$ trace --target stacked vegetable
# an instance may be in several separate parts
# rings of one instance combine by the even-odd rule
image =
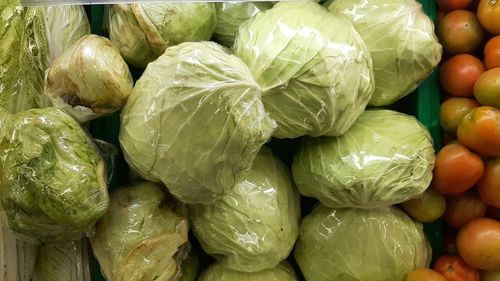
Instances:
[[[124,4],[107,6],[106,30],[111,38],[82,34],[47,66],[45,76],[35,76],[45,84],[36,94],[50,104],[46,107],[39,102],[18,110],[0,110],[0,199],[11,229],[30,237],[34,243],[42,243],[33,279],[39,281],[65,279],[87,280],[89,275],[72,270],[86,265],[78,240],[88,238],[106,280],[299,280],[302,275],[308,281],[403,281],[409,272],[430,265],[431,250],[420,223],[413,220],[395,205],[423,195],[431,183],[435,157],[431,136],[419,121],[411,116],[377,106],[390,106],[416,89],[440,61],[442,49],[434,33],[434,25],[415,0],[337,0],[322,6],[314,2],[282,3],[246,3]],[[113,114],[121,110],[119,142],[124,157],[134,176],[127,185],[107,193],[113,163],[86,130],[88,121]],[[9,28],[14,21],[25,22],[29,8],[20,8],[14,0],[0,6],[1,24]],[[0,80],[2,99],[15,102],[26,78],[9,76],[19,81]],[[37,58],[35,53],[21,57],[0,55],[0,64],[21,72],[33,69],[24,60]],[[270,148],[293,138],[300,143],[289,162]],[[134,83],[127,63],[137,69],[146,68]],[[66,259],[60,269],[48,270],[56,259]],[[14,42],[8,33],[1,35],[0,42]],[[314,201],[312,210],[300,203]],[[31,25],[20,33],[28,34]]]

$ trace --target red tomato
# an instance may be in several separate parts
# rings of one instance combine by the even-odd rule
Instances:
[[[500,209],[500,158],[495,158],[487,161],[485,171],[482,177],[477,185],[479,193],[481,200],[487,204]]]
[[[500,35],[495,37],[494,37],[488,41],[486,45],[484,50],[485,62],[487,69],[499,68],[500,66]]]
[[[438,24],[438,36],[445,52],[452,54],[471,53],[477,49],[481,43],[483,38],[483,33],[482,28],[475,14],[469,11],[463,10],[455,10],[448,13]]]
[[[482,201],[477,193],[473,190],[456,195],[449,196],[446,201],[446,208],[444,216],[446,223],[451,227],[457,229],[461,227],[470,221],[477,218],[483,217],[486,213],[487,209],[487,205]]]
[[[444,11],[458,10],[463,9],[467,9],[468,5],[469,7],[473,1],[471,0],[436,0],[438,7],[442,9]]]
[[[479,281],[479,271],[469,265],[459,257],[455,256],[446,255],[439,258],[434,265],[434,269],[445,277],[447,281]]]
[[[472,97],[474,93],[474,85],[477,80],[485,70],[483,63],[477,58],[471,55],[465,54],[461,54],[452,57],[443,63],[440,69],[439,76],[441,86],[448,94],[458,97]]]
[[[460,255],[467,263],[477,268],[485,270],[492,270],[500,267],[500,222],[486,218],[479,218],[468,223],[461,228],[457,236],[457,248]]]
[[[473,109],[463,117],[458,127],[457,132],[458,139],[461,144],[474,151],[483,155],[491,157],[500,157],[500,110],[493,107],[485,106],[481,106]]]

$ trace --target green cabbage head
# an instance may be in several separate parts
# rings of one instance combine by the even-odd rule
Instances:
[[[228,47],[232,47],[234,45],[235,37],[238,31],[239,26],[245,21],[259,13],[273,7],[273,2],[220,2],[215,4],[217,16],[217,23],[215,28],[214,37],[216,41]]]
[[[184,213],[183,207],[165,193],[162,187],[150,182],[144,182],[124,187],[111,194],[111,201],[109,209],[103,217],[95,226],[95,235],[90,239],[94,254],[98,261],[102,271],[107,280],[133,281],[160,280],[176,280],[181,271],[181,263],[187,253],[188,243],[188,223]]]
[[[297,281],[298,279],[295,274],[291,266],[287,262],[283,262],[276,266],[276,267],[252,273],[235,271],[226,267],[219,263],[215,263],[210,266],[200,277],[197,281]]]
[[[9,111],[14,113],[36,107],[46,106],[50,103],[43,94],[44,76],[45,70],[51,65],[55,58],[85,35],[90,33],[90,25],[86,14],[82,6],[71,6],[21,7],[18,0],[1,0],[0,5],[0,105]]]
[[[116,4],[109,7],[108,14],[107,27],[111,41],[117,46],[124,59],[131,65],[141,68],[145,68],[147,64],[153,61],[163,53],[167,47],[186,42],[204,41],[210,39],[214,31],[217,19],[214,3],[166,3],[144,4]]]
[[[310,138],[303,141],[295,157],[292,167],[293,176],[298,188],[303,195],[317,198],[325,205],[332,208],[343,207],[373,208],[393,205],[407,200],[425,191],[431,182],[435,156],[430,135],[418,120],[413,117],[398,112],[387,110],[366,110],[352,127],[342,136],[331,138]]]
[[[214,256],[222,265],[235,270],[247,272],[254,272],[274,267],[287,257],[292,249],[298,234],[298,229],[300,208],[299,195],[292,184],[288,169],[272,153],[270,149],[264,147],[257,157],[250,173],[245,179],[237,184],[232,192],[211,205],[194,205],[190,207],[193,231],[205,252]]]
[[[6,134],[0,144],[0,194],[2,206],[6,212],[12,229],[43,241],[69,241],[78,239],[86,231],[103,215],[109,205],[104,162],[97,153],[92,142],[80,126],[70,115],[59,109],[50,107],[42,109],[33,109],[15,114],[7,125]]]
[[[109,115],[121,109],[124,105],[132,90],[133,82],[128,66],[122,58],[117,48],[106,38],[96,35],[88,35],[82,38],[60,56],[56,60],[48,71],[45,84],[45,93],[51,100],[54,106],[66,110],[82,123],[101,116]]]
[[[441,60],[442,48],[434,32],[434,25],[432,21],[424,12],[420,3],[414,0],[336,0],[327,8],[334,14],[346,16],[353,24],[367,45],[372,57],[376,88],[369,105],[374,106],[386,106],[391,104],[415,90],[421,81],[425,79],[438,64]]]
[[[196,203],[209,204],[232,190],[234,186],[248,174],[254,159],[263,144],[269,140],[276,125],[268,116],[261,101],[261,89],[253,79],[251,73],[243,62],[220,45],[212,42],[187,42],[167,49],[165,53],[149,66],[136,84],[121,114],[120,142],[127,162],[144,179],[163,182],[172,194],[185,203]]]
[[[181,270],[181,275],[178,280],[179,281],[196,281],[200,272],[201,272],[202,260],[200,260],[204,257],[202,256],[197,248],[191,247],[191,248],[187,257],[182,263]]]
[[[307,281],[403,281],[408,273],[414,269],[426,267],[430,264],[431,250],[423,232],[422,225],[413,221],[405,214],[395,207],[367,210],[351,208],[331,209],[319,205],[309,215],[304,218],[300,227],[300,234],[294,254],[296,260]]]
[[[280,2],[271,9],[258,14],[247,21],[240,26],[234,47],[236,55],[246,62],[259,85],[263,88],[263,101],[267,110],[279,126],[274,135],[279,138],[294,138],[305,135],[314,136],[334,136],[343,134],[354,122],[363,111],[371,97],[374,88],[371,57],[363,41],[350,22],[342,17],[335,16],[315,2]]]

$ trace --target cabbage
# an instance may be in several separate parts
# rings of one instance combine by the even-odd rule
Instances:
[[[277,266],[273,268],[251,273],[241,272],[229,269],[225,267],[219,263],[215,263],[208,268],[200,277],[197,281],[296,281],[298,280],[293,270],[287,262],[283,262]]]
[[[298,234],[300,203],[299,195],[293,187],[288,170],[272,153],[270,149],[264,147],[257,157],[250,173],[244,180],[237,184],[232,192],[211,205],[194,205],[190,207],[193,231],[206,253],[213,255],[222,265],[235,270],[250,272],[258,271],[274,267],[287,257],[293,247]]]
[[[261,101],[261,90],[254,80],[245,64],[222,47],[212,42],[196,42],[182,44],[168,48],[164,55],[154,62],[150,64],[136,85],[122,112],[121,119],[120,142],[127,162],[144,179],[163,182],[172,194],[185,203],[198,203],[209,204],[232,190],[233,186],[248,174],[252,163],[261,146],[268,141],[275,127],[275,123],[269,118]]]
[[[232,47],[239,27],[243,22],[261,12],[269,9],[273,7],[273,2],[221,2],[215,4],[217,15],[217,23],[215,28],[214,37],[217,41],[226,46]]]
[[[165,194],[162,187],[149,182],[144,182],[124,187],[111,194],[111,201],[109,209],[104,216],[95,226],[95,235],[90,239],[94,254],[100,265],[103,273],[107,280],[135,281],[140,280],[176,280],[180,273],[180,264],[187,253],[188,239],[188,223],[184,213],[183,207]]]
[[[371,97],[374,88],[371,58],[364,43],[348,20],[333,15],[316,3],[310,2],[299,3],[281,2],[272,8],[253,17],[240,26],[234,47],[236,55],[247,63],[256,80],[263,89],[263,99],[266,109],[279,125],[274,136],[280,138],[293,138],[305,135],[314,136],[326,135],[331,136],[341,135],[349,128],[363,111]]]
[[[96,35],[87,35],[81,39],[59,57],[48,71],[45,86],[45,93],[51,100],[54,106],[66,110],[82,123],[98,117],[109,115],[121,109],[129,96],[133,86],[133,81],[127,65],[120,55],[118,49],[106,38]]]
[[[43,241],[55,242],[76,240],[102,216],[108,207],[109,201],[107,190],[104,163],[95,150],[92,142],[76,121],[63,111],[50,107],[42,109],[33,109],[15,114],[7,124],[6,135],[0,143],[0,172],[0,198],[9,220],[9,226],[15,230]]]
[[[336,0],[327,8],[332,12],[346,16],[353,24],[365,42],[370,51],[373,62],[376,89],[369,104],[373,106],[385,106],[393,103],[415,90],[419,83],[426,78],[441,60],[442,49],[434,32],[434,24],[425,13],[420,3],[414,0]]]
[[[300,227],[300,234],[294,253],[295,258],[301,270],[308,281],[403,281],[407,273],[418,268],[426,267],[430,264],[431,252],[430,247],[424,236],[422,225],[414,222],[401,211],[394,207],[368,210],[358,209],[329,209],[319,204],[311,214],[305,217]]]
[[[178,280],[179,281],[196,281],[199,274],[201,270],[201,259],[202,257],[200,253],[197,248],[191,248],[187,257],[182,263],[181,270],[181,275]]]
[[[90,33],[90,26],[84,10],[82,6],[62,6],[30,7],[22,8],[18,0],[1,0],[0,5],[0,106],[13,113],[36,107],[48,105],[48,101],[43,95],[43,85],[44,73],[56,57],[86,34]]]
[[[210,39],[214,31],[216,22],[216,11],[213,3],[159,3],[155,4],[118,4],[110,6],[108,12],[108,16],[107,27],[111,41],[117,46],[124,59],[130,64],[137,67],[144,68],[163,53],[167,47],[179,44],[183,42],[202,41]]]
[[[302,195],[315,197],[328,207],[351,207],[368,208],[388,206],[405,201],[425,191],[431,182],[435,156],[432,144],[432,140],[428,132],[414,117],[393,111],[385,110],[366,110],[346,134],[339,137],[333,138],[312,138],[304,140],[295,157],[292,167],[293,177]]]

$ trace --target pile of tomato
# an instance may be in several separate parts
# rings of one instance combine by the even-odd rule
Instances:
[[[409,274],[406,281],[500,281],[500,104],[500,0],[437,0],[438,8],[437,33],[444,50],[444,57],[438,73],[443,96],[440,112],[440,122],[443,132],[444,147],[437,154],[431,188],[420,198],[408,201],[401,206],[409,215],[423,222],[433,221],[443,216],[446,226],[445,234],[446,254],[438,259],[433,265],[433,269],[420,269]]]

